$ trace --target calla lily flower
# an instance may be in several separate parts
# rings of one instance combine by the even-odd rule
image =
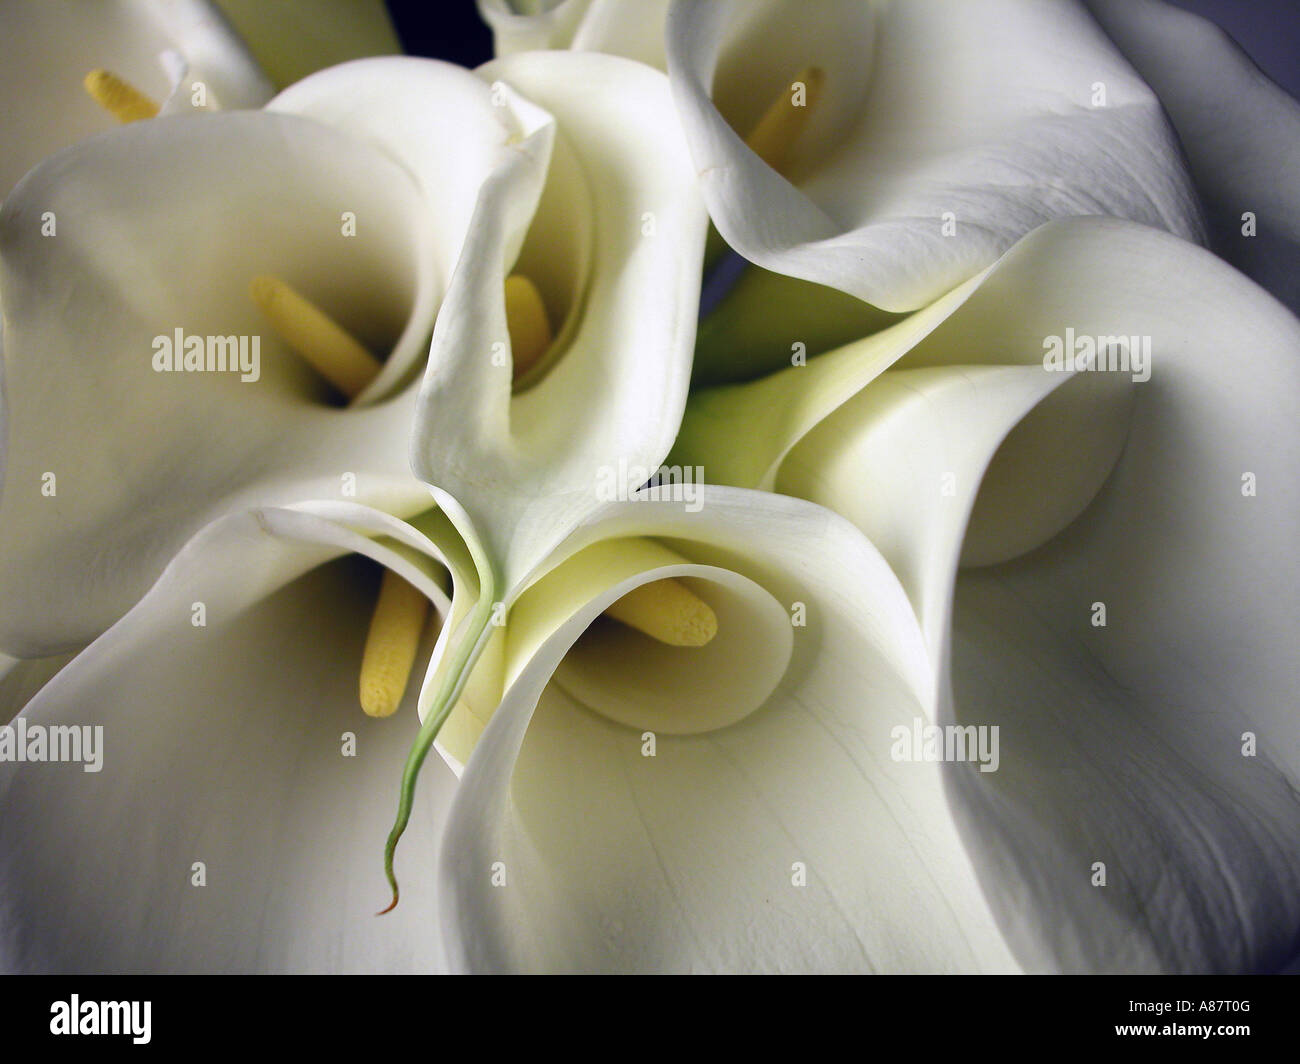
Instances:
[[[888,311],[922,307],[990,263],[1024,233],[1053,218],[1075,215],[1112,215],[1167,229],[1192,240],[1203,236],[1195,197],[1176,161],[1178,149],[1157,101],[1077,4],[993,0],[955,5],[929,0],[907,0],[882,7],[853,3],[816,5],[768,4],[765,18],[749,5],[676,2],[667,19],[668,67],[710,214],[722,237],[746,259],[764,268],[843,291]],[[765,99],[789,114],[808,71],[821,71],[820,102],[802,101],[807,117],[775,166],[741,138],[762,120]]]
[[[666,7],[664,59],[711,219],[728,244],[747,260],[770,271],[836,289],[889,312],[917,310],[987,266],[1024,234],[1053,218],[1092,214],[1127,218],[1200,241],[1204,234],[1196,197],[1178,162],[1178,145],[1156,100],[1078,2],[899,0],[895,3],[677,0]],[[532,17],[504,14],[496,0],[479,5],[497,31],[498,48],[539,45],[643,53],[659,35],[653,21],[666,5],[631,0],[545,5]]]
[[[310,77],[271,102],[267,113],[212,116],[202,124],[147,121],[71,149],[35,171],[8,200],[0,219],[0,291],[6,311],[5,358],[11,444],[0,511],[0,549],[8,592],[0,646],[26,657],[86,644],[135,601],[188,536],[223,513],[300,499],[350,497],[405,516],[430,507],[429,491],[409,470],[412,419],[423,425],[419,455],[431,450],[432,423],[451,445],[462,430],[471,449],[486,425],[458,429],[500,400],[515,409],[517,445],[555,447],[518,460],[516,496],[546,463],[581,462],[562,437],[574,404],[600,401],[582,438],[591,452],[655,464],[667,453],[684,403],[698,279],[690,280],[690,229],[702,230],[703,209],[691,196],[685,149],[616,132],[638,92],[648,91],[647,115],[667,100],[663,76],[621,59],[556,55],[527,64],[518,76],[540,94],[589,72],[606,86],[605,102],[555,89],[557,119],[504,85],[505,67],[481,78],[445,63],[401,58],[362,60]],[[285,278],[387,360],[346,411],[327,405],[331,392],[271,329],[248,297],[250,279],[267,273]],[[430,382],[416,383],[442,296],[448,327],[484,329],[483,303],[502,302],[502,272],[514,264],[530,272],[560,329],[538,384],[510,400],[510,341],[504,326],[474,350],[444,356],[436,339]],[[188,335],[261,336],[259,379],[154,372],[152,343],[180,329]],[[519,196],[511,247],[464,242],[475,216]],[[645,318],[641,344],[605,344],[613,328]],[[579,165],[602,181],[590,202]],[[59,226],[55,238],[41,232],[48,212]],[[194,207],[219,199],[221,212]],[[559,143],[548,177],[547,150]]]
[[[1289,533],[1300,513],[1291,470],[1300,447],[1289,411],[1300,394],[1300,323],[1269,296],[1210,254],[1163,234],[1115,221],[1058,222],[1026,238],[984,274],[886,331],[759,382],[707,391],[693,397],[673,461],[709,460],[709,479],[800,495],[846,515],[877,545],[907,590],[931,660],[941,666],[939,721],[1001,726],[1000,771],[952,774],[948,792],[982,882],[1018,956],[1052,970],[1276,971],[1295,953],[1300,877],[1300,736],[1286,695],[1296,684],[1294,603],[1300,580]],[[1132,373],[1045,369],[1047,340],[1068,330],[1079,337],[1120,337],[1125,361],[1149,343],[1146,368]]]
[[[214,5],[203,0],[107,0],[90,4],[67,0],[45,0],[39,3],[7,3],[0,15],[0,95],[6,102],[0,128],[5,146],[0,161],[0,197],[5,196],[24,174],[44,158],[88,136],[116,127],[118,119],[88,96],[82,82],[90,71],[108,71],[152,100],[164,114],[199,114],[209,110],[260,107],[274,90],[240,38]],[[203,83],[200,106],[196,106],[195,83]]]
[[[372,720],[357,709],[357,668],[374,598],[374,578],[360,554],[402,577],[445,616],[444,561],[431,541],[413,526],[362,505],[321,502],[225,514],[194,536],[133,610],[50,680],[20,714],[25,732],[62,725],[100,729],[99,765],[0,762],[0,898],[0,966],[9,971],[424,971],[440,952],[436,922],[429,919],[435,845],[455,778],[441,764],[428,767],[410,830],[407,903],[383,921],[371,916],[384,887],[377,847],[391,818],[393,789],[415,724],[415,685],[392,720]],[[419,654],[427,662],[445,630],[430,624]],[[203,625],[194,625],[195,602],[204,606]]]
[[[325,67],[359,57],[401,52],[382,0],[355,0],[343,5],[325,0],[283,0],[271,5],[252,0],[122,0],[42,0],[38,3],[8,4],[0,15],[0,91],[7,101],[2,126],[5,149],[0,164],[0,197],[7,193],[24,174],[44,158],[92,134],[109,130],[131,110],[120,106],[124,97],[138,97],[142,106],[162,114],[190,114],[261,107],[275,91]],[[93,71],[102,86],[92,98],[82,84]]]
[[[527,122],[520,127],[517,154],[483,186],[463,252],[434,333],[412,448],[413,469],[474,529],[505,599],[582,518],[600,507],[601,470],[613,463],[654,470],[668,453],[678,428],[689,382],[706,214],[695,193],[689,157],[672,115],[666,78],[638,63],[598,54],[536,53],[505,58],[481,68],[479,74],[505,91],[515,91],[557,116],[558,124]],[[511,385],[510,361],[492,357],[510,351],[504,283],[512,264],[537,280],[558,335],[541,362]],[[455,313],[473,298],[476,313]],[[640,481],[620,485],[635,491]]]
[[[582,527],[513,606],[506,629],[505,693],[466,767],[448,819],[439,868],[439,894],[449,966],[454,970],[1016,970],[949,815],[937,766],[898,765],[881,756],[891,725],[926,715],[935,695],[921,633],[898,580],[870,543],[826,510],[777,496],[709,487],[698,513],[685,513],[681,502],[636,500],[610,506]],[[718,635],[703,648],[668,649],[598,616],[623,594],[664,578],[686,581],[717,613]],[[654,536],[665,556],[638,559],[619,548],[627,535]]]
[[[410,474],[405,455],[415,391],[392,388],[423,354],[437,303],[434,250],[424,228],[411,223],[428,215],[417,186],[393,158],[324,125],[292,116],[240,112],[194,121],[141,122],[71,148],[43,164],[7,199],[0,217],[0,290],[5,312],[4,348],[8,446],[0,519],[0,554],[6,590],[2,643],[9,652],[33,657],[88,643],[146,590],[183,541],[217,516],[256,502],[341,494],[355,486],[356,498],[414,513],[428,505],[427,491]],[[273,333],[248,297],[250,279],[266,272],[290,279],[371,343],[390,345],[387,401],[340,411],[322,380]],[[156,371],[158,337],[178,350],[185,336],[245,338],[245,364],[221,372],[181,373]],[[340,215],[348,209],[361,219],[355,239],[340,236]]]

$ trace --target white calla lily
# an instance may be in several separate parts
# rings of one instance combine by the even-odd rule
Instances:
[[[508,156],[512,127],[481,79],[448,63],[400,58],[356,61],[308,79],[273,101],[270,113],[213,116],[200,126],[163,121],[136,124],[47,161],[9,199],[0,218],[0,292],[5,304],[5,385],[10,437],[0,543],[11,590],[2,636],[9,651],[39,655],[88,641],[134,602],[187,537],[220,514],[254,505],[347,494],[395,513],[414,514],[429,507],[428,490],[411,475],[407,454],[419,374],[443,291],[460,255],[481,183]],[[285,278],[374,351],[389,351],[381,369],[346,411],[329,407],[323,380],[291,351],[249,299],[249,281],[264,274]],[[154,340],[186,335],[259,338],[261,357],[255,381],[230,373],[180,376],[153,371]]]
[[[443,838],[439,894],[451,968],[474,970],[1016,970],[949,815],[937,766],[893,763],[888,756],[890,728],[930,714],[934,679],[914,614],[897,579],[876,550],[847,524],[819,507],[763,493],[708,488],[700,513],[687,514],[680,503],[639,500],[612,505],[580,530],[515,606],[507,630],[507,691],[464,772]],[[633,631],[601,629],[598,615],[635,586],[683,576],[719,613],[719,632],[739,632],[714,650],[657,651]],[[620,573],[607,564],[627,535],[659,537],[679,558]]]
[[[410,735],[394,724],[378,725],[357,713],[355,664],[374,583],[351,561],[330,561],[349,551],[375,559],[417,589],[445,619],[436,636],[425,631],[421,657],[435,662],[460,622],[442,589],[441,571],[451,571],[457,602],[474,599],[474,566],[447,518],[433,511],[413,525],[357,504],[321,501],[223,516],[192,539],[140,603],[45,686],[21,713],[19,740],[52,727],[102,728],[93,773],[74,765],[0,759],[0,796],[8,813],[0,830],[0,884],[11,909],[0,944],[5,970],[421,970],[444,953],[427,913],[431,844],[446,809],[446,770],[435,770],[433,801],[421,803],[412,822],[417,851],[426,856],[396,920],[375,921],[360,894],[379,885],[361,870],[377,847],[400,761]],[[768,668],[743,678],[741,715],[757,707],[780,679],[792,640],[785,610],[745,577],[690,563],[651,541],[623,538],[596,543],[543,578],[547,586],[521,601],[511,669],[532,657],[531,641],[567,609],[606,588],[611,572],[622,585],[668,576],[702,578],[723,585],[711,596],[726,627],[712,652],[669,673],[699,688],[697,728],[729,723],[710,708],[711,669],[756,642],[779,648]],[[597,670],[587,678],[616,715],[622,692]],[[882,626],[887,651],[907,657],[907,650]],[[641,509],[624,506],[623,523],[633,532]],[[30,824],[59,825],[55,844]],[[409,720],[417,701],[410,688],[400,712]],[[617,534],[619,521],[604,520],[600,532]]]
[[[1227,34],[1205,19],[1158,0],[1086,0],[1099,22],[1161,99],[1184,146],[1193,177],[1207,209],[1214,249],[1300,314],[1300,201],[1294,181],[1284,178],[1300,170],[1300,103],[1270,81]]]
[[[841,290],[890,312],[917,309],[989,265],[1023,234],[1054,218],[1076,215],[1116,215],[1199,240],[1199,205],[1179,162],[1177,144],[1154,97],[1075,0],[979,0],[955,5],[938,0],[902,0],[892,4],[705,3],[677,0],[667,19],[668,70],[712,220],[732,248],[766,269]],[[774,99],[788,112],[807,107],[806,121],[784,132],[780,173],[743,141]],[[818,86],[798,80],[817,72]]]
[[[420,191],[395,161],[320,124],[289,116],[240,113],[211,116],[202,123],[168,119],[139,123],[70,149],[44,164],[7,199],[0,220],[0,285],[5,311],[4,358],[8,437],[0,539],[7,592],[3,623],[5,648],[29,657],[87,642],[135,601],[188,536],[220,514],[258,502],[341,494],[345,475],[354,478],[357,498],[413,513],[428,507],[427,491],[409,474],[405,450],[414,389],[348,412],[329,406],[322,381],[270,331],[247,296],[251,277],[272,272],[291,280],[372,343],[396,343],[391,361],[410,373],[425,344],[437,304],[432,255],[410,220],[421,216]],[[182,356],[175,331],[186,337],[245,337],[244,362],[220,372],[156,372],[160,336]],[[357,210],[367,222],[350,241],[339,235],[341,209]],[[47,211],[56,219],[57,235],[43,234]]]
[[[95,772],[78,763],[0,762],[0,793],[5,811],[0,827],[0,963],[8,971],[428,971],[438,957],[437,927],[428,916],[436,839],[454,777],[439,765],[430,770],[413,823],[409,859],[417,862],[405,907],[383,921],[371,916],[384,888],[377,851],[391,817],[393,790],[415,726],[415,688],[409,688],[397,721],[375,721],[358,711],[356,669],[374,594],[374,579],[355,558],[329,561],[354,550],[399,574],[446,614],[440,551],[423,533],[381,512],[339,502],[227,514],[192,538],[135,608],[46,684],[20,714],[26,734],[59,726],[102,728]],[[434,653],[434,624],[424,633],[422,658]]]
[[[205,110],[259,107],[271,96],[272,88],[244,44],[215,7],[204,0],[109,0],[90,4],[69,0],[45,0],[39,3],[8,3],[0,13],[0,93],[7,101],[2,124],[4,150],[0,162],[0,197],[5,196],[24,174],[44,158],[92,134],[114,128],[118,122],[87,95],[82,83],[89,72],[105,68],[150,98],[167,113],[201,113]],[[202,107],[194,106],[194,83],[203,83]]]
[[[685,402],[697,310],[705,218],[662,74],[630,61],[598,54],[533,53],[495,61],[478,72],[502,93],[515,92],[537,106],[522,112],[515,155],[483,188],[464,249],[435,329],[413,446],[414,471],[462,507],[506,591],[512,590],[599,501],[597,493],[602,467],[621,461],[653,472],[671,448]],[[512,266],[537,280],[558,333],[546,363],[512,387],[509,352],[503,283]]]
[[[1044,950],[1052,966],[1092,970],[1272,970],[1286,963],[1300,917],[1294,899],[1300,861],[1294,782],[1300,778],[1300,739],[1286,694],[1300,681],[1293,654],[1298,573],[1287,533],[1300,515],[1290,470],[1300,450],[1287,410],[1300,390],[1295,361],[1300,329],[1287,311],[1215,257],[1170,237],[1113,220],[1056,223],[1024,239],[996,265],[937,304],[874,337],[755,384],[703,393],[688,412],[675,462],[709,454],[711,479],[775,487],[837,509],[870,535],[906,586],[934,661],[953,665],[940,680],[944,722],[1001,725],[1003,769],[993,775],[955,773],[950,789],[983,881],[1022,958]],[[1083,337],[1150,338],[1149,382],[1110,372],[1049,373],[1042,368],[1047,339],[1068,329]],[[745,463],[728,460],[746,424],[753,435]],[[984,566],[1021,555],[1021,559],[956,575],[958,559]],[[1098,891],[1095,861],[1110,870],[1110,890]],[[707,441],[732,440],[728,454]]]
[[[667,66],[713,222],[733,247],[758,268],[711,278],[707,290],[731,288],[701,325],[694,375],[705,384],[748,379],[788,362],[793,344],[812,355],[887,325],[888,314],[922,307],[991,263],[1022,235],[1050,219],[1073,215],[1110,215],[1136,220],[1200,241],[1204,234],[1199,209],[1159,103],[1075,1],[988,0],[952,6],[937,0],[838,0],[809,5],[790,0],[705,3],[679,0],[667,21],[668,57],[655,58],[668,5],[628,0],[524,6],[485,0],[479,6],[496,31],[498,52],[534,47],[600,50]]]
[[[425,724],[408,770],[407,791],[490,640],[492,613],[511,607],[524,585],[572,529],[601,507],[601,487],[608,482],[616,494],[634,491],[654,473],[670,448],[684,408],[694,336],[705,221],[663,74],[628,60],[601,54],[527,53],[493,62],[478,72],[519,116],[516,153],[484,186],[438,322],[416,421],[411,462],[463,536],[477,569],[479,596],[454,652],[439,660],[435,685],[420,705]],[[513,385],[504,283],[512,268],[536,280],[558,334],[542,361]],[[401,811],[388,854],[402,832]]]

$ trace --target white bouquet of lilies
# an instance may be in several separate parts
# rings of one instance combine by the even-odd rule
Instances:
[[[32,0],[0,12],[0,292],[4,439],[0,531],[0,967],[7,971],[481,971],[1260,972],[1286,969],[1300,952],[1300,560],[1300,319],[1300,108],[1210,24],[1156,0],[482,0],[498,56],[477,70],[400,54],[381,4],[314,0]]]

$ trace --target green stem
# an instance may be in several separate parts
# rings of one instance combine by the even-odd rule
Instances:
[[[399,900],[399,890],[393,866],[396,847],[408,825],[413,806],[414,792],[422,766],[442,726],[456,704],[487,641],[483,637],[492,615],[495,596],[495,581],[492,568],[471,544],[480,582],[479,598],[455,647],[455,652],[406,760],[401,781],[397,817],[386,842],[384,859],[385,873],[393,894],[390,904],[376,915],[383,915],[395,908]]]

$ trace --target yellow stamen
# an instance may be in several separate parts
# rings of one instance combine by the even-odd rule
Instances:
[[[779,95],[755,126],[746,141],[747,145],[765,162],[779,173],[785,173],[791,149],[806,126],[821,95],[825,79],[824,73],[819,67],[811,66],[801,72],[792,82],[790,87]],[[797,96],[801,96],[801,103],[795,102]],[[801,83],[803,87],[802,94],[798,88]]]
[[[349,399],[355,398],[379,373],[381,366],[371,353],[335,321],[281,279],[261,274],[250,282],[250,297],[285,342]],[[360,669],[359,694],[362,710],[372,717],[388,717],[400,706],[418,649],[429,603],[423,594],[393,572],[386,569],[370,624]]]
[[[254,277],[250,285],[250,297],[285,342],[316,369],[348,399],[354,398],[380,373],[380,364],[368,350],[331,318],[279,278],[267,275]]]
[[[427,611],[428,601],[426,596],[391,570],[385,570],[367,637],[360,674],[359,691],[361,706],[367,715],[381,718],[391,716],[400,705],[416,655]]]
[[[507,325],[513,355],[513,378],[517,379],[538,362],[550,346],[553,336],[546,309],[539,291],[530,279],[521,274],[513,274],[505,280],[505,298]]]
[[[678,580],[669,578],[644,584],[625,595],[605,611],[606,615],[647,635],[666,645],[682,647],[700,647],[710,642],[717,633],[717,618],[712,608]]]
[[[121,78],[106,69],[93,69],[83,79],[84,88],[93,100],[123,124],[158,116],[159,107],[154,101]]]

